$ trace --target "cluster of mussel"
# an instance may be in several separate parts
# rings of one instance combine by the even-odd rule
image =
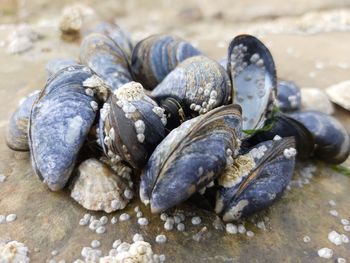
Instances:
[[[31,94],[11,117],[6,142],[11,149],[22,151],[30,150],[33,169],[40,179],[54,192],[70,184],[71,196],[87,209],[110,212],[124,208],[133,197],[133,191],[138,188],[141,201],[150,207],[152,212],[158,213],[171,208],[197,194],[201,194],[225,221],[232,221],[270,206],[283,193],[293,174],[296,156],[301,159],[318,158],[326,162],[336,164],[343,162],[349,155],[349,137],[345,129],[335,118],[319,112],[311,111],[300,112],[300,91],[293,83],[277,80],[274,61],[269,51],[263,43],[253,36],[241,34],[232,40],[228,48],[227,58],[220,62],[211,59],[189,43],[180,38],[168,35],[153,35],[140,41],[134,46],[128,35],[117,26],[109,23],[102,23],[83,39],[80,49],[80,61],[60,59],[49,62],[47,66],[48,78],[46,85],[40,92]],[[132,170],[133,174],[134,185],[131,179]]]

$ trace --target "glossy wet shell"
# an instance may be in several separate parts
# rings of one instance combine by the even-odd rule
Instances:
[[[338,120],[333,117],[323,113],[315,111],[304,111],[306,112],[301,112],[289,114],[288,116],[303,124],[311,133],[314,137],[315,144],[315,148],[314,152],[316,157],[326,162],[330,163],[337,164],[341,163],[345,161],[349,155],[350,147],[350,140],[349,135],[344,127]]]
[[[111,95],[101,110],[101,116],[99,130],[100,141],[103,146],[105,153],[115,162],[122,160],[126,161],[133,167],[137,169],[143,168],[151,154],[155,148],[165,136],[166,117],[163,109],[158,106],[156,102],[146,95],[140,83],[132,82],[123,86],[114,93],[116,94]]]
[[[119,26],[115,24],[107,22],[100,22],[93,30],[93,32],[104,34],[110,38],[123,50],[129,61],[131,60],[131,56],[133,48],[133,45],[130,34]]]
[[[158,85],[176,66],[189,57],[200,55],[202,53],[189,43],[175,36],[163,35],[153,35],[139,42],[135,47],[132,54],[132,61],[131,66],[134,79],[142,84],[147,89],[152,89]]]
[[[301,94],[300,89],[294,82],[290,81],[279,80],[277,84],[277,96],[278,106],[281,111],[286,112],[300,110],[301,106]]]
[[[173,131],[158,145],[147,164],[141,177],[140,192],[141,200],[146,204],[150,203],[151,211],[156,213],[163,211],[180,203],[190,197],[191,195],[205,187],[210,183],[224,170],[226,166],[232,159],[231,155],[239,149],[239,140],[241,128],[241,112],[239,106],[235,105],[227,105],[213,110],[208,113],[185,122]]]
[[[63,188],[68,180],[75,165],[75,161],[78,153],[94,121],[96,114],[95,109],[91,106],[98,103],[91,95],[88,95],[82,83],[92,76],[92,72],[87,67],[81,66],[71,66],[60,71],[49,80],[44,88],[41,92],[38,99],[32,108],[29,129],[29,143],[33,168],[36,173],[48,186],[52,190],[58,190]]]
[[[230,76],[235,94],[233,98],[233,102],[241,106],[243,115],[243,130],[251,130],[261,128],[264,122],[266,117],[270,114],[274,104],[277,82],[275,65],[271,54],[265,45],[255,37],[248,35],[239,35],[232,40],[229,46],[228,53],[227,69]]]
[[[293,150],[295,146],[293,138],[289,137],[276,141],[267,141],[257,145],[246,154],[242,156],[238,156],[234,162],[232,167],[230,167],[223,173],[219,179],[219,183],[220,187],[217,194],[216,208],[216,212],[222,216],[224,221],[233,221],[249,215],[268,207],[281,196],[290,181],[294,171],[295,159],[293,155],[288,156],[285,151]]]
[[[257,132],[252,136],[243,141],[243,149],[246,145],[249,147],[265,141],[274,139],[275,136],[286,137],[294,137],[296,144],[297,154],[298,158],[303,159],[308,159],[313,156],[315,143],[314,138],[311,132],[301,123],[291,118],[284,114],[278,114],[265,122],[266,127],[270,127],[270,129],[263,131]]]
[[[30,114],[33,105],[35,101],[39,95],[39,91],[38,91],[28,96],[24,101],[23,101],[19,107],[12,115],[9,122],[7,129],[6,138],[6,142],[9,148],[18,151],[29,151],[28,138],[28,126]]]
[[[80,48],[80,61],[94,71],[98,75],[114,90],[115,90],[124,84],[131,81],[132,79],[127,58],[124,52],[113,40],[106,36],[102,34],[97,33],[93,33],[84,38]]]
[[[96,211],[103,211],[110,213],[117,210],[124,209],[131,199],[133,195],[132,189],[127,186],[127,182],[121,177],[117,175],[105,164],[95,159],[88,159],[79,165],[76,178],[72,182],[71,187],[71,197],[86,209]],[[119,166],[126,166],[120,163]]]
[[[225,70],[220,64],[213,60],[204,56],[195,56],[187,59],[176,67],[152,92],[151,95],[156,101],[160,101],[166,98],[171,97],[177,100],[182,107],[186,116],[196,116],[200,114],[203,114],[219,106],[228,104],[231,98],[232,93],[232,89],[228,75]]]

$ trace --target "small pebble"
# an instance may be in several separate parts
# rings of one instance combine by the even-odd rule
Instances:
[[[336,202],[333,200],[329,200],[329,202],[328,202],[330,206],[336,206]]]
[[[144,241],[144,239],[142,235],[137,233],[133,236],[133,242],[142,241]]]
[[[142,218],[138,218],[138,224],[142,226],[148,225],[149,222],[147,218],[146,218],[140,217]]]
[[[112,224],[116,224],[118,221],[117,217],[112,217],[111,222]]]
[[[230,234],[237,234],[237,226],[231,223],[227,223],[229,224],[226,224],[226,232]]]
[[[2,174],[0,174],[0,183],[4,182],[6,180],[6,176],[5,176]]]
[[[96,229],[96,233],[99,234],[101,234],[105,233],[106,229],[104,226],[100,226]]]
[[[238,233],[242,234],[246,233],[246,229],[244,225],[240,224],[239,226],[238,224]]]
[[[106,216],[102,216],[99,221],[100,221],[102,225],[104,225],[108,223],[108,217]]]
[[[157,235],[155,241],[160,244],[165,243],[167,240],[166,236],[161,234],[162,235]]]
[[[250,231],[247,231],[246,234],[248,237],[253,237],[255,235],[254,232]]]
[[[6,222],[12,222],[16,220],[17,218],[16,214],[10,214],[6,216]]]
[[[201,222],[201,218],[197,216],[193,217],[192,217],[191,221],[193,225],[199,225]]]
[[[303,239],[303,240],[305,243],[309,243],[311,240],[312,239],[308,236],[304,236]]]
[[[345,219],[341,219],[342,226],[343,225],[349,225],[349,220]]]
[[[130,219],[130,215],[126,213],[124,213],[120,215],[119,218],[120,221],[126,221]]]
[[[185,225],[183,223],[179,223],[178,225],[177,223],[177,230],[181,232],[183,232],[185,229]]]
[[[100,247],[101,244],[100,241],[97,240],[93,240],[91,243],[91,247],[93,248],[97,248]]]
[[[319,257],[320,257],[328,259],[332,258],[333,254],[333,250],[328,248],[322,248],[318,250],[318,253]]]
[[[348,261],[344,258],[338,258],[337,261],[337,263],[345,263]]]
[[[338,212],[335,210],[330,210],[329,212],[332,216],[337,217],[338,217]]]
[[[140,210],[139,212],[137,212],[136,216],[138,217],[136,218],[140,218],[144,215],[143,214]]]

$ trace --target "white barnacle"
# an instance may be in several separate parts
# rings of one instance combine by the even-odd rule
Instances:
[[[140,133],[141,134],[137,134],[137,140],[141,143],[143,143],[145,139],[145,135]]]
[[[260,55],[258,53],[254,53],[250,58],[250,62],[254,64],[260,59]]]
[[[216,99],[217,97],[217,92],[214,90],[212,90],[210,94],[210,98],[212,99]]]
[[[194,110],[196,106],[197,105],[193,103],[190,105],[190,109],[193,110]]]
[[[116,224],[118,221],[117,217],[112,217],[111,222],[111,224]]]
[[[97,227],[98,228],[94,231],[98,234],[102,234],[105,233],[106,229],[104,226],[101,226]]]
[[[181,232],[183,232],[185,229],[185,225],[182,223],[178,223],[177,226],[177,230]]]
[[[237,234],[238,231],[237,226],[231,223],[227,223],[225,228],[227,233],[230,234]]]
[[[12,262],[29,263],[30,259],[27,255],[29,250],[28,249],[23,243],[20,243],[16,241],[12,241],[8,242],[0,242],[0,262],[5,262],[3,263]]]
[[[119,100],[133,101],[137,101],[142,99],[145,95],[145,93],[143,87],[140,83],[131,81],[133,82],[131,82],[127,83],[115,90],[114,93]]]
[[[143,120],[137,120],[134,124],[136,131],[139,134],[143,134],[145,130],[145,124]]]
[[[124,190],[124,193],[123,193],[126,198],[130,200],[131,199],[132,199],[134,195],[133,191],[127,188],[127,189]]]
[[[105,121],[110,111],[110,104],[108,103],[104,103],[102,109],[100,111],[100,116],[103,121]]]
[[[119,239],[117,240],[115,240],[112,245],[113,248],[115,249],[123,242]]]
[[[325,247],[326,248],[322,248],[318,250],[318,254],[320,258],[321,257],[324,258],[329,259],[333,257],[333,250]]]
[[[97,248],[100,247],[101,244],[100,241],[97,240],[93,240],[91,243],[91,247],[93,248]]]
[[[98,103],[96,101],[92,101],[91,100],[90,105],[94,112],[95,110],[95,113],[98,109]]]
[[[115,131],[113,127],[109,130],[109,134],[108,132],[110,139],[111,137],[111,140],[115,141]]]
[[[108,217],[106,216],[102,216],[99,221],[100,221],[101,225],[104,225],[108,223]]]
[[[137,219],[139,220],[137,221],[139,225],[144,226],[148,225],[149,222],[147,218],[142,217]]]
[[[157,234],[155,241],[160,244],[162,244],[166,242],[167,240],[166,236],[162,234],[158,235]]]
[[[12,222],[16,220],[17,219],[17,215],[15,214],[10,214],[6,216],[6,222]]]
[[[201,222],[201,218],[198,216],[194,216],[196,217],[192,217],[191,222],[193,225],[199,225]]]
[[[122,213],[119,217],[119,220],[122,221],[126,221],[130,219],[130,215],[126,213]]]
[[[94,96],[94,91],[90,88],[86,88],[85,90],[85,94],[92,97]]]
[[[279,135],[275,135],[273,139],[274,141],[278,141],[282,139]]]
[[[132,238],[133,242],[141,241],[144,241],[144,239],[142,235],[137,233],[133,236],[133,240]]]

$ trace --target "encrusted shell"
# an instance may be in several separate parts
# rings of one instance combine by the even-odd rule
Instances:
[[[153,35],[136,44],[132,54],[132,61],[131,66],[134,79],[139,82],[147,89],[152,89],[158,85],[179,63],[190,57],[199,55],[202,53],[189,43],[175,36],[163,35]]]
[[[106,82],[114,91],[124,84],[131,81],[132,79],[127,58],[124,52],[113,40],[106,36],[102,34],[97,33],[93,33],[84,38],[80,48],[80,61],[86,65],[90,68]]]
[[[52,190],[58,190],[63,188],[68,180],[75,165],[75,161],[78,153],[83,144],[95,118],[98,105],[96,99],[88,93],[83,85],[84,81],[92,76],[92,71],[82,65],[71,66],[60,71],[53,76],[47,83],[40,93],[39,97],[32,108],[29,126],[29,143],[31,154],[32,165],[35,172],[48,186]]]
[[[147,164],[141,177],[140,192],[141,200],[146,204],[150,203],[152,212],[161,212],[180,203],[188,198],[196,192],[202,189],[212,182],[232,161],[232,155],[238,150],[240,141],[239,140],[241,133],[241,112],[239,106],[230,104],[213,110],[206,114],[197,117],[185,122],[175,129],[158,145]]]
[[[261,41],[254,37],[249,35],[239,35],[231,41],[228,51],[228,60],[227,69],[231,79],[235,94],[232,101],[242,107],[243,130],[253,130],[262,127],[266,117],[270,114],[273,108],[274,104],[277,82],[275,64],[272,56],[267,47]]]
[[[279,80],[277,84],[277,103],[280,110],[284,112],[288,112],[293,111],[300,110],[301,106],[301,94],[300,89],[295,83],[291,81]]]
[[[187,59],[180,64],[170,73],[165,78],[151,93],[152,97],[159,102],[170,97],[175,99],[182,107],[186,116],[190,117],[205,113],[219,106],[225,105],[230,101],[232,93],[232,89],[228,75],[224,68],[217,62],[204,56],[196,56]]]
[[[137,169],[143,168],[154,149],[165,136],[166,117],[163,109],[158,106],[156,102],[146,95],[141,84],[136,82],[130,82],[121,87],[112,94],[102,108],[99,128],[99,134],[100,142],[106,155],[110,158],[112,162],[116,162],[123,160],[127,162],[133,167]]]
[[[121,177],[116,174],[105,164],[95,159],[88,159],[79,165],[77,175],[74,179],[70,187],[71,189],[71,197],[85,208],[85,209],[97,211],[104,211],[108,213],[125,208],[133,196],[133,191],[128,186],[126,181]],[[125,166],[121,162],[117,166]]]
[[[35,101],[39,95],[39,91],[35,91],[22,101],[18,109],[14,112],[10,118],[9,123],[7,129],[6,138],[6,142],[9,148],[18,151],[29,151],[28,138],[28,126],[30,114],[33,105]]]
[[[345,128],[338,120],[331,116],[321,112],[313,111],[306,111],[302,112],[298,112],[289,114],[288,116],[301,123],[309,130],[314,137],[315,147],[314,153],[316,157],[326,162],[337,164],[344,162],[348,158],[350,150],[350,140],[348,132]]]
[[[218,181],[220,187],[217,193],[217,197],[215,211],[222,216],[224,221],[229,221],[236,220],[266,208],[270,206],[273,202],[281,196],[290,181],[293,174],[295,162],[295,145],[293,137],[288,137],[280,140],[268,141],[262,143],[255,146],[246,153],[237,157],[233,162],[232,166],[228,167],[220,177]]]

